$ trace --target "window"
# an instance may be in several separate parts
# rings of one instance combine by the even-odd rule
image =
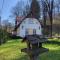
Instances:
[[[39,29],[40,31],[40,27],[39,25]]]
[[[22,30],[24,27],[25,26],[22,26]]]
[[[24,22],[25,24],[25,21]]]
[[[25,34],[26,35],[28,35],[29,34],[28,29],[26,29]]]
[[[36,32],[36,29],[33,29],[33,33],[35,36]]]
[[[35,23],[38,24],[38,22]]]

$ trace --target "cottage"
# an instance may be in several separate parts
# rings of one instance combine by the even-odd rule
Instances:
[[[17,36],[19,36],[23,38],[27,35],[36,35],[34,34],[38,35],[42,35],[42,31],[40,30],[42,30],[41,26],[40,21],[34,18],[26,18],[22,20],[18,25],[16,29],[17,29]]]

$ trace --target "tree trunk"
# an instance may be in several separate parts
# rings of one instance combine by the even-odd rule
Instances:
[[[52,11],[50,12],[49,13],[50,22],[51,26],[50,24],[51,34],[51,38],[52,36],[52,26],[53,22]]]

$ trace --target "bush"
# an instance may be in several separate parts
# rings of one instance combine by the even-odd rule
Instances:
[[[6,30],[7,29],[0,29],[0,45],[4,43],[8,40],[8,34]]]

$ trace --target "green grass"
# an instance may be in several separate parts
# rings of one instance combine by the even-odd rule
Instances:
[[[0,60],[28,60],[29,59],[27,54],[22,52],[21,51],[22,48],[26,47],[26,43],[21,43],[21,40],[11,40],[7,42],[7,43],[0,46]],[[39,60],[60,60],[60,44],[59,46],[60,40],[56,39],[54,39],[52,40],[56,43],[47,43],[43,44],[43,48],[44,47],[49,49],[49,51],[44,53],[39,56]],[[52,41],[51,39],[50,41]]]

